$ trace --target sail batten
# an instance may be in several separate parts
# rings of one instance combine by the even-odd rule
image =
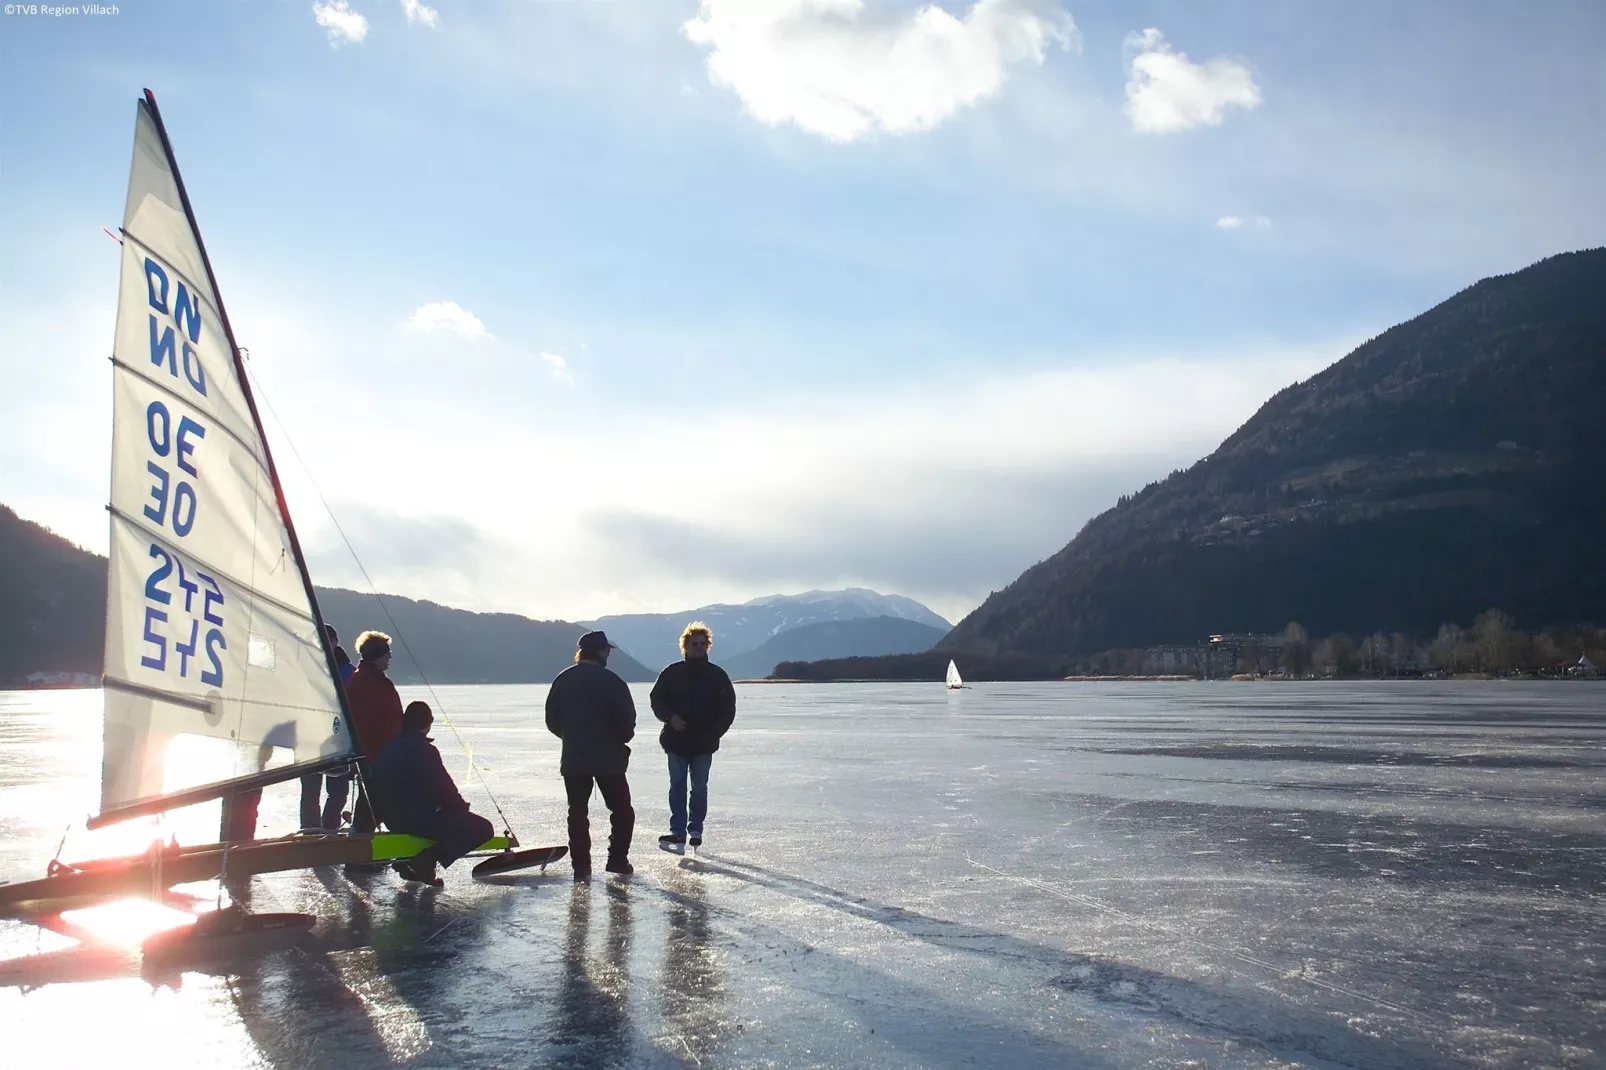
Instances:
[[[153,98],[148,92],[137,108],[133,158],[123,226],[121,281],[113,362],[114,406],[108,575],[104,758],[100,823],[187,804],[338,764],[357,750],[311,585],[217,286]]]
[[[185,553],[197,564],[207,569],[214,578],[228,581],[244,589],[248,586],[248,581],[229,574],[228,570],[209,563],[189,552],[187,547],[182,549],[162,532],[154,531],[145,523],[120,511],[114,507],[108,507],[108,512],[116,519],[128,525],[141,536],[172,551]],[[306,621],[310,624],[316,621],[309,609],[277,599],[258,590],[252,590],[255,601],[271,605],[285,613]]]
[[[113,367],[124,373],[140,379],[143,383],[175,400],[182,401],[183,397],[181,393],[156,379],[137,366],[128,363],[114,356],[112,360]],[[227,434],[260,466],[265,467],[261,459],[254,451],[255,447],[248,439],[240,436],[230,428],[220,425],[220,430]]]
[[[137,234],[123,228],[122,233],[126,241],[132,242],[137,248],[137,252],[152,259],[165,270],[183,275],[186,269],[181,265],[171,262],[165,258],[161,250],[154,245],[145,241]],[[221,322],[221,307],[209,296],[203,292],[192,292],[193,298],[204,306],[203,311],[210,312]]]
[[[108,675],[101,677],[103,687],[175,705],[185,706],[204,712],[210,711],[214,704],[209,701],[139,684]]]

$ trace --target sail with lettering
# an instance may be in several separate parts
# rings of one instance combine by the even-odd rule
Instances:
[[[138,102],[133,161],[124,216],[114,364],[114,412],[104,693],[104,752],[101,811],[86,822],[90,828],[232,795],[350,763],[359,752],[312,586],[231,329],[153,94]],[[48,927],[63,911],[139,896],[170,902],[166,891],[178,885],[343,864],[380,865],[417,859],[434,841],[408,832],[312,828],[267,838],[230,821],[216,842],[180,844],[176,835],[157,835],[138,853],[73,861],[54,856],[39,879],[0,883],[0,919],[23,919]],[[311,914],[251,914],[239,901],[213,911],[191,898],[201,917],[145,939],[143,952],[169,969],[185,955],[239,951],[238,938],[306,932],[316,921]],[[507,827],[470,851],[476,879],[547,865],[567,855],[567,845],[523,849]],[[417,869],[407,879],[437,883]]]
[[[101,813],[92,825],[208,799],[338,764],[354,755],[353,737],[313,592],[237,347],[153,95],[138,102],[133,158],[123,224],[121,279],[114,350],[114,404],[104,687],[105,701]]]

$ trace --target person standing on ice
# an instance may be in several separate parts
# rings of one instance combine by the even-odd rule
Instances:
[[[636,710],[626,682],[605,667],[613,646],[603,631],[590,631],[579,637],[574,664],[559,674],[550,687],[544,708],[547,728],[562,740],[560,772],[564,779],[568,803],[569,844],[574,877],[582,881],[591,875],[591,844],[588,810],[593,784],[599,790],[612,818],[606,871],[625,875],[634,872],[628,857],[635,819],[626,773],[636,724]]]
[[[404,709],[402,731],[382,750],[369,775],[377,802],[389,829],[437,841],[410,860],[398,862],[395,867],[405,880],[440,887],[445,883],[437,874],[436,864],[446,867],[491,838],[495,829],[489,820],[470,811],[469,804],[462,798],[428,734],[433,722],[432,708],[426,702],[413,701]]]
[[[713,637],[706,623],[695,621],[688,624],[679,639],[683,660],[665,666],[654,685],[650,700],[654,716],[664,723],[659,740],[667,755],[669,774],[670,832],[659,837],[661,845],[701,844],[707,810],[707,787],[712,757],[735,719],[735,690],[726,672],[709,660]],[[688,779],[691,784],[688,815]]]
[[[359,636],[357,645],[361,662],[345,684],[352,725],[364,757],[358,761],[359,776],[364,782],[361,796],[353,808],[353,832],[364,833],[374,831],[384,816],[375,810],[366,781],[369,770],[383,748],[399,734],[402,726],[403,708],[397,689],[385,673],[391,662],[391,637],[381,632],[369,630]]]
[[[300,823],[302,829],[336,830],[340,827],[342,814],[348,796],[352,773],[349,766],[338,772],[325,775],[318,772],[301,777]],[[339,642],[338,633],[332,625],[325,624],[324,628],[342,686],[357,669]],[[327,784],[327,798],[320,809],[319,798]]]

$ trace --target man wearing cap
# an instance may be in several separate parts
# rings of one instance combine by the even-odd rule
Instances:
[[[385,747],[371,768],[371,784],[388,828],[437,841],[414,858],[396,864],[396,869],[406,880],[441,887],[444,883],[436,872],[436,864],[448,866],[492,837],[494,828],[489,820],[473,813],[456,788],[428,734],[434,720],[428,703],[413,701],[405,708],[401,732]]]
[[[563,741],[560,771],[567,791],[570,854],[576,881],[589,877],[591,872],[591,844],[588,809],[594,783],[610,813],[611,827],[606,871],[624,874],[634,872],[628,858],[635,818],[626,774],[636,722],[636,711],[627,684],[605,666],[613,646],[602,631],[591,631],[580,636],[574,664],[559,674],[551,686],[545,704],[546,726]]]
[[[403,710],[397,689],[385,674],[391,662],[391,638],[384,633],[370,630],[361,634],[357,641],[360,663],[345,684],[348,704],[354,730],[364,754],[358,765],[364,779],[380,752],[401,731]],[[376,814],[366,788],[353,809],[353,832],[365,833],[375,831],[382,815]]]

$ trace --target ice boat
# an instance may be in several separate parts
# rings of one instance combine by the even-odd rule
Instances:
[[[154,96],[148,89],[137,105],[133,157],[121,235],[121,278],[112,364],[114,393],[101,799],[90,829],[245,792],[349,765],[360,753],[311,581],[242,362]],[[395,861],[413,857],[431,842],[409,834],[333,832],[187,846],[156,841],[139,854],[66,863],[52,859],[42,879],[0,885],[0,917],[46,919],[67,909],[136,896],[162,899],[177,884],[343,863]],[[479,874],[547,863],[563,853],[562,847],[519,851],[511,832],[482,844]],[[237,934],[251,926],[235,915],[199,930]],[[256,928],[294,928],[289,916],[274,915]]]

